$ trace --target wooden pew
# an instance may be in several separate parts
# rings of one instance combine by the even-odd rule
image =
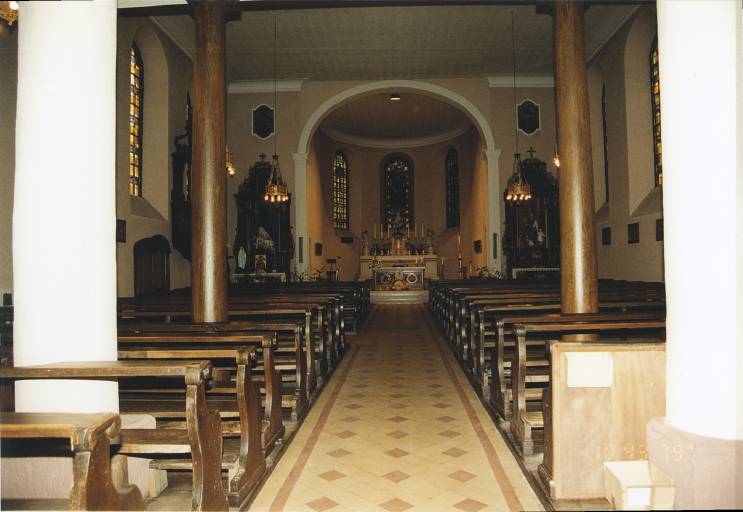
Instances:
[[[313,306],[293,305],[288,306],[275,304],[271,308],[261,305],[245,304],[229,305],[229,316],[231,321],[254,321],[262,323],[295,323],[302,326],[303,339],[302,346],[308,353],[316,356],[307,360],[307,382],[311,387],[310,392],[314,391],[314,386],[318,379],[316,372],[316,359],[318,364],[322,378],[326,379],[332,369],[333,359],[323,334],[324,326],[322,308]],[[119,329],[127,329],[126,324],[141,324],[147,321],[182,323],[191,321],[190,305],[183,302],[172,304],[142,304],[132,303],[119,307]],[[320,340],[320,347],[316,350],[315,340]]]
[[[120,348],[145,350],[148,354],[151,349],[179,349],[196,357],[204,347],[217,348],[251,345],[262,351],[263,391],[265,398],[265,415],[264,446],[269,450],[284,433],[281,410],[283,406],[288,407],[293,421],[299,421],[305,415],[308,405],[308,400],[305,381],[307,374],[305,367],[306,356],[301,348],[299,328],[296,324],[255,324],[247,322],[237,322],[205,324],[184,323],[167,324],[143,324],[120,326],[118,338]],[[277,333],[282,331],[290,333],[292,344],[288,347],[283,347],[278,365],[276,359]],[[286,386],[286,392],[281,373],[281,369],[289,369],[294,387]],[[218,383],[230,378],[230,375],[217,377]],[[124,354],[120,351],[120,359]]]
[[[212,367],[209,361],[147,361],[72,362],[23,367],[0,368],[0,379],[26,380],[35,379],[94,379],[101,380],[138,378],[183,379],[186,390],[185,414],[187,430],[135,429],[121,429],[119,453],[135,456],[159,457],[171,457],[175,454],[191,455],[193,463],[192,480],[193,486],[191,510],[228,510],[227,496],[222,484],[221,471],[223,446],[219,413],[209,409],[206,400],[206,381],[210,378]]]
[[[506,370],[511,365],[513,342],[506,338],[512,334],[513,321],[528,321],[533,318],[560,316],[561,307],[559,303],[551,302],[515,304],[479,306],[477,310],[478,319],[474,345],[474,384],[479,387],[485,400],[489,401],[498,415],[505,419],[510,419],[510,393],[506,392],[508,380]],[[665,304],[658,302],[626,302],[622,301],[614,302],[606,301],[599,305],[600,313],[614,313],[629,312],[633,314],[648,313],[652,319],[663,315]]]
[[[527,336],[538,335],[537,346],[540,342],[544,348],[547,337],[552,338],[568,335],[613,335],[617,336],[644,335],[647,341],[649,333],[659,338],[665,334],[665,319],[648,319],[646,314],[633,315],[625,313],[620,315],[604,314],[583,314],[563,315],[559,318],[537,323],[534,319],[526,320],[530,323],[514,323],[514,331],[516,340],[515,357],[513,362],[511,379],[512,387],[512,411],[510,429],[516,447],[524,455],[534,454],[535,444],[532,434],[535,429],[541,430],[545,424],[541,410],[528,411],[526,405],[526,383],[530,372],[527,365]],[[542,370],[538,374],[548,376],[543,382],[549,384],[549,373]]]
[[[179,345],[172,337],[147,337],[149,341],[155,340],[168,345],[163,349],[147,346],[122,348],[119,341],[119,358],[123,360],[192,360],[196,358],[207,358],[212,365],[211,379],[206,389],[206,398],[208,406],[219,413],[222,420],[221,433],[226,436],[239,436],[239,453],[222,453],[222,469],[227,471],[227,495],[231,506],[241,506],[252,494],[266,470],[265,455],[283,436],[284,430],[280,415],[273,414],[270,422],[261,421],[260,398],[252,377],[256,356],[255,349],[246,346],[246,341],[254,341],[245,336],[216,336],[207,343],[203,343],[203,337],[192,339],[179,335],[181,341]],[[188,405],[187,397],[174,394],[171,388],[143,389],[139,387],[132,389],[124,384],[120,388],[120,407],[123,412],[142,413],[154,416],[158,421],[158,426],[168,430],[189,428],[188,421],[184,425],[172,424],[172,420],[185,420],[184,410]],[[159,460],[152,465],[160,469],[193,469],[195,464],[177,460]],[[272,338],[256,336],[266,348],[269,364],[272,364]],[[220,362],[234,361],[236,368],[227,374],[217,372]],[[278,386],[273,372],[270,377],[275,381],[268,386]],[[229,419],[238,417],[238,425],[233,425]]]
[[[4,412],[0,417],[0,435],[4,458],[13,452],[13,440],[34,440],[34,451],[45,448],[52,448],[57,445],[48,441],[66,439],[73,454],[73,483],[67,505],[69,510],[144,510],[143,498],[138,488],[128,483],[126,457],[119,455],[110,456],[110,448],[119,442],[121,420],[117,414],[25,413]],[[23,450],[17,455],[24,456]]]
[[[318,340],[323,356],[327,356],[329,362],[323,365],[323,369],[333,368],[344,352],[346,343],[345,339],[344,316],[342,298],[339,294],[315,293],[295,296],[275,293],[269,296],[241,295],[230,297],[228,314],[231,319],[245,319],[247,311],[271,308],[275,312],[301,307],[311,312],[314,338]],[[190,319],[190,302],[187,296],[175,295],[132,299],[119,299],[119,311],[120,319],[135,316],[141,318],[160,318],[165,321]]]
[[[551,376],[543,404],[544,426],[544,457],[538,468],[539,481],[552,500],[604,498],[603,463],[607,461],[647,459],[647,438],[646,427],[651,418],[665,416],[665,342],[659,341],[650,343],[604,342],[550,342]],[[591,367],[595,375],[579,375]]]

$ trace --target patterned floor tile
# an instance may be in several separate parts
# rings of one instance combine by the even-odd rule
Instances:
[[[487,504],[473,499],[468,498],[453,505],[457,509],[467,512],[478,512],[488,506]]]
[[[339,504],[333,500],[326,497],[321,497],[305,504],[317,512],[321,512],[332,509]]]
[[[380,504],[381,507],[386,510],[392,512],[402,512],[411,508],[413,508],[413,505],[403,500],[396,498],[390,500]]]
[[[400,449],[397,448],[384,452],[388,455],[395,458],[399,458],[404,457],[411,454],[410,453],[410,452]]]
[[[464,470],[459,470],[448,475],[448,477],[461,482],[466,482],[476,477],[476,475]]]
[[[259,512],[267,510],[319,512],[372,511],[403,512],[409,510],[479,512],[490,510],[539,510],[540,505],[513,456],[445,344],[429,326],[434,324],[423,306],[378,307],[364,333],[347,337],[351,349],[334,372],[279,463],[249,509]],[[483,442],[489,442],[507,476],[497,477],[483,447]]]
[[[398,483],[411,477],[408,474],[400,471],[395,470],[384,475],[381,475],[385,478],[395,483]]]
[[[400,439],[410,435],[409,434],[398,430],[385,434],[388,436],[396,439]]]

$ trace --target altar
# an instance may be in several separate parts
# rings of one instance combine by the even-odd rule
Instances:
[[[441,258],[435,255],[383,255],[379,256],[364,255],[360,256],[359,280],[373,280],[375,289],[394,289],[390,287],[397,280],[407,284],[405,289],[423,289],[426,280],[439,280],[441,276]],[[377,287],[378,278],[382,280]]]

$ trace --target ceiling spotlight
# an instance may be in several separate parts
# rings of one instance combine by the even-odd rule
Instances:
[[[390,94],[389,99],[391,101],[400,101],[401,99],[401,98],[399,94],[400,93],[394,92]]]

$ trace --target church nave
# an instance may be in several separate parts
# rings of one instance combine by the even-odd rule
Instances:
[[[299,511],[385,510],[390,511],[421,510],[431,511],[542,510],[541,506],[510,451],[437,331],[428,310],[422,305],[376,305],[362,333],[348,338],[351,347],[274,471],[258,494],[250,510]]]

